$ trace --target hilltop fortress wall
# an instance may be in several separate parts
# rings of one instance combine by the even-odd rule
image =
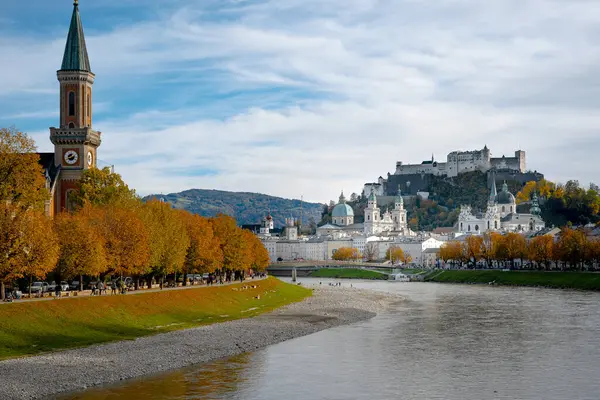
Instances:
[[[364,184],[363,192],[367,197],[372,192],[379,196],[386,195],[389,190],[400,187],[408,189],[407,195],[417,191],[422,191],[427,184],[429,175],[455,177],[460,174],[475,171],[486,173],[491,170],[500,171],[508,175],[525,174],[526,168],[526,151],[516,150],[513,157],[504,156],[492,159],[490,150],[485,145],[484,149],[471,151],[454,151],[448,154],[445,162],[437,162],[432,155],[432,160],[424,161],[420,164],[403,164],[401,160],[397,162],[394,174],[388,174],[387,180],[380,177],[377,182]]]

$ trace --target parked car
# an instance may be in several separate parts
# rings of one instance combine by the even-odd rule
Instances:
[[[69,286],[69,289],[72,290],[79,290],[80,288],[80,282],[77,280],[73,280]]]
[[[29,287],[27,289],[28,292],[39,294],[40,293],[44,293],[48,291],[48,286],[49,286],[47,282],[33,282],[33,284]]]
[[[46,291],[50,292],[54,292],[56,287],[56,283],[57,282],[53,281],[49,283],[46,289]]]
[[[69,284],[65,281],[61,281],[60,283],[61,291],[68,291],[69,289]]]

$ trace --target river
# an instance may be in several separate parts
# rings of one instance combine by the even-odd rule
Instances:
[[[407,300],[394,305],[391,310],[363,323],[335,328],[285,342],[251,353],[157,376],[128,381],[121,385],[101,388],[63,397],[67,399],[236,399],[243,400],[318,399],[434,399],[457,400],[506,399],[579,400],[600,398],[600,294],[591,292],[421,283],[354,282],[355,287],[401,293]]]

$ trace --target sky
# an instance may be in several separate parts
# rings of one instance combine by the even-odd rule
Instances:
[[[98,155],[99,165],[112,165],[139,194],[170,193],[192,188],[256,192],[323,203],[338,197],[341,190],[360,193],[364,183],[394,172],[396,162],[419,163],[432,157],[443,162],[450,151],[482,149],[487,144],[494,157],[513,155],[518,148],[527,151],[527,169],[543,172],[549,180],[563,182],[577,178],[582,184],[599,183],[600,125],[600,0],[84,0],[79,1],[92,71],[97,75],[94,87],[94,129],[103,132]],[[0,13],[0,126],[13,126],[35,137],[40,151],[52,151],[48,127],[58,125],[58,84],[55,71],[60,68],[73,5],[71,0],[1,0]]]

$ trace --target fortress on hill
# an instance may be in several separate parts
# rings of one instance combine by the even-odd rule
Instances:
[[[514,157],[503,156],[495,158],[491,156],[491,152],[486,145],[483,149],[470,151],[454,151],[448,154],[445,162],[439,162],[432,158],[419,164],[405,164],[401,161],[397,162],[394,174],[388,173],[387,180],[380,176],[377,182],[368,183],[364,185],[363,194],[368,197],[372,192],[379,196],[394,196],[399,189],[404,195],[415,195],[421,191],[426,191],[431,176],[450,177],[455,177],[461,174],[476,171],[484,173],[494,172],[497,179],[507,179],[520,181],[524,183],[530,180],[539,180],[542,176],[539,172],[526,172],[526,156],[525,151],[519,150],[515,151]]]

